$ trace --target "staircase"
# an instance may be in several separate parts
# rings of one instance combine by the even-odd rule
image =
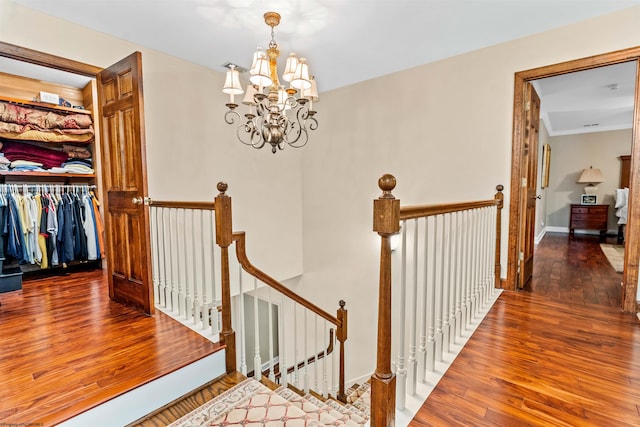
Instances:
[[[331,398],[325,399],[313,393],[305,394],[291,387],[280,386],[264,378],[260,382],[235,372],[199,389],[138,421],[128,427],[137,426],[141,427],[156,426],[186,427],[223,426],[265,425],[294,427],[301,426],[346,426],[355,427],[367,425],[369,418],[369,384],[356,385],[347,390],[347,405]]]

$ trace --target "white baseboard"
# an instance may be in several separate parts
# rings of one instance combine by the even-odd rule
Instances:
[[[544,228],[545,233],[548,232],[567,233],[568,235],[569,231],[569,228],[567,227],[548,226]]]
[[[546,226],[540,236],[540,241],[546,232],[569,233],[570,231],[568,227]],[[601,233],[596,230],[575,230],[574,232],[575,234],[598,235]],[[617,235],[618,231],[617,229],[613,230],[607,230],[607,234]],[[540,242],[536,236],[536,243]]]
[[[541,232],[536,236],[534,240],[534,244],[539,244],[539,243],[542,239],[546,233],[547,229],[546,227],[544,228],[543,228]]]

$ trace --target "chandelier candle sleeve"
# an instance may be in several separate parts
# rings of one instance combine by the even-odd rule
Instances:
[[[280,15],[275,12],[266,12],[264,16],[265,22],[271,29],[271,38],[267,52],[259,48],[254,52],[252,64],[249,73],[249,84],[244,92],[240,83],[240,74],[234,65],[230,65],[226,76],[223,92],[229,95],[228,110],[225,114],[225,123],[236,126],[236,137],[244,144],[257,149],[269,144],[273,152],[284,149],[285,144],[297,149],[307,144],[309,137],[309,131],[316,130],[318,125],[312,103],[319,101],[317,85],[309,70],[309,66],[305,58],[299,58],[292,52],[287,58],[281,80],[278,76],[277,61],[279,50],[274,35],[274,27],[280,24]],[[235,101],[235,95],[245,94],[241,103],[247,106],[248,112],[241,114],[238,110],[239,105]],[[281,82],[289,82],[290,87],[286,88]]]

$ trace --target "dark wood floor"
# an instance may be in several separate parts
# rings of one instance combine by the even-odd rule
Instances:
[[[21,291],[0,294],[0,424],[42,423],[36,425],[51,426],[136,387],[167,374],[217,351],[219,347],[160,312],[151,317],[140,314],[119,304],[109,301],[106,277],[100,270],[26,281]]]
[[[616,244],[616,237],[609,237],[602,243],[598,236],[591,235],[577,234],[573,237],[562,233],[547,233],[540,243],[535,248],[533,277],[524,290],[538,295],[581,304],[592,304],[613,307],[621,307],[622,290],[621,288],[622,274],[615,272],[604,255],[600,247],[600,243]]]
[[[412,421],[412,426],[640,426],[640,323],[634,315],[622,313],[620,309],[619,277],[596,249],[599,242],[585,235],[570,241],[567,235],[547,235],[537,248],[534,279],[526,291],[503,292],[486,317]]]

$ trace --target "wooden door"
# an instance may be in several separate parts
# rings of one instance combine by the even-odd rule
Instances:
[[[540,111],[540,100],[531,83],[526,83],[525,88],[525,117],[523,133],[524,137],[523,151],[521,159],[521,184],[522,188],[521,197],[521,205],[519,244],[519,268],[518,285],[522,289],[532,277],[533,272],[536,204],[538,153],[539,121]]]
[[[147,193],[141,58],[139,51],[100,72],[97,76],[101,125],[101,148],[104,206],[109,288],[110,297],[114,300],[151,314],[153,310],[153,292],[149,262],[150,258],[149,208],[142,202]]]

